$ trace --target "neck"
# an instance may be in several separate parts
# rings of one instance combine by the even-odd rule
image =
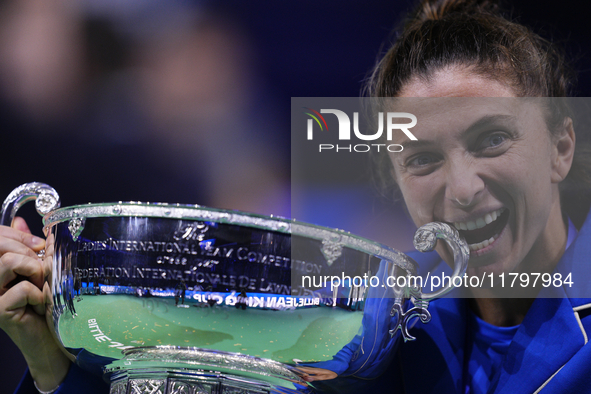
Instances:
[[[531,298],[521,298],[517,299],[503,298],[474,298],[469,300],[469,307],[476,315],[486,322],[496,326],[505,327],[515,326],[521,324],[534,300]]]

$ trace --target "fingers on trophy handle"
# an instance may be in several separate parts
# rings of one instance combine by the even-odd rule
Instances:
[[[0,225],[10,226],[18,210],[26,203],[35,199],[36,211],[42,216],[60,207],[60,199],[58,193],[50,186],[46,184],[37,182],[33,182],[24,184],[13,190],[5,200],[2,206],[0,221]]]
[[[454,258],[453,272],[447,285],[431,293],[423,293],[420,288],[411,300],[414,306],[403,312],[403,307],[397,299],[390,315],[397,318],[394,328],[389,332],[392,336],[400,329],[404,341],[417,339],[408,333],[408,325],[410,320],[415,317],[419,317],[423,323],[427,323],[432,318],[428,309],[429,301],[442,296],[453,289],[456,277],[462,277],[466,271],[470,254],[468,245],[465,240],[461,238],[457,230],[446,223],[434,222],[420,227],[416,232],[413,240],[415,248],[421,252],[425,252],[432,251],[435,247],[438,239],[444,240],[452,250]]]

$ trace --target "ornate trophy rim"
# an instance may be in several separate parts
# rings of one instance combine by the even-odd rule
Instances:
[[[196,347],[172,346],[162,345],[158,346],[140,346],[122,351],[124,357],[105,367],[105,373],[109,374],[116,373],[120,368],[117,363],[133,362],[156,361],[172,364],[179,363],[189,365],[196,365],[204,369],[210,367],[215,369],[221,367],[231,370],[243,372],[252,372],[254,367],[257,375],[286,379],[305,385],[307,383],[296,374],[297,368],[274,360],[244,354],[237,352],[229,352]],[[234,364],[228,364],[227,359],[233,360]]]
[[[199,205],[137,202],[120,202],[114,203],[92,203],[59,208],[47,213],[43,218],[44,230],[47,234],[48,229],[56,224],[70,220],[105,217],[137,217],[175,219],[198,220],[250,227],[310,238],[333,243],[395,262],[398,266],[411,274],[416,274],[418,266],[416,262],[405,254],[393,248],[350,233],[343,230],[335,229],[276,216],[269,216],[233,210],[211,208]]]
[[[137,386],[150,385],[161,393],[163,389],[167,393],[201,393],[200,385],[219,386],[215,393],[233,393],[237,392],[245,394],[298,393],[302,391],[297,388],[313,387],[298,375],[298,368],[287,365],[276,361],[234,352],[227,352],[195,347],[171,346],[143,346],[123,351],[124,357],[104,367],[104,374],[111,379],[111,394],[130,393],[127,388],[129,384],[133,393],[140,392]]]

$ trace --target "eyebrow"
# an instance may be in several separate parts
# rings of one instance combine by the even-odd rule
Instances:
[[[488,126],[492,124],[498,124],[500,123],[504,125],[509,125],[514,123],[515,117],[511,115],[502,115],[488,115],[484,116],[472,124],[467,128],[465,132],[467,133],[471,131],[480,129]]]
[[[430,146],[436,143],[432,142],[434,141],[418,140],[410,140],[406,142],[404,142],[404,148],[410,148],[419,149],[426,146]]]

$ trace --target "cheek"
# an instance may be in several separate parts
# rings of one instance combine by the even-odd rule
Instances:
[[[523,194],[527,204],[547,204],[552,197],[551,168],[551,163],[550,150],[545,146],[540,144],[537,146],[533,146],[528,150],[526,155],[522,155],[515,160],[508,160],[504,163],[510,167],[505,171],[507,184],[517,192]]]

